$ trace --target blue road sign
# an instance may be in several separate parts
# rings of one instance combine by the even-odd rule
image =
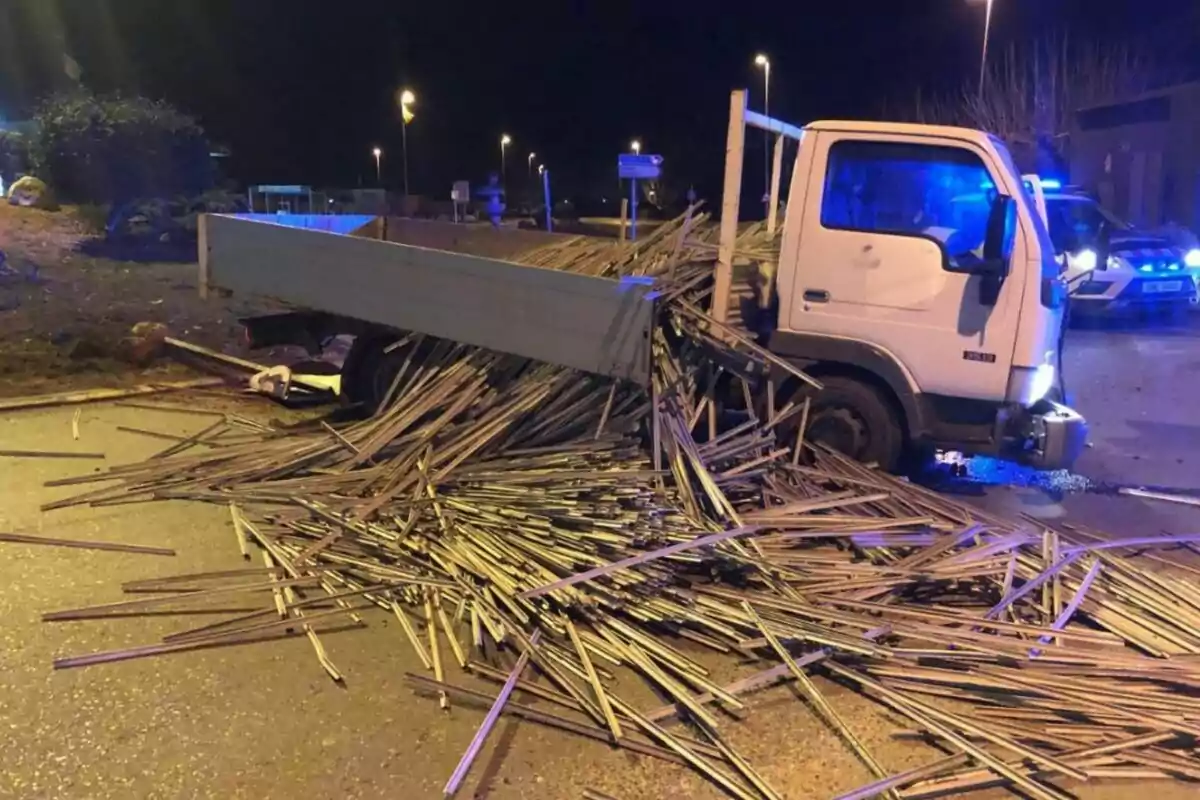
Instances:
[[[660,177],[663,160],[662,155],[623,154],[618,156],[618,173],[620,179],[652,180]]]

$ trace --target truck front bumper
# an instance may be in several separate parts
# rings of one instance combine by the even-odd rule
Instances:
[[[1039,469],[1049,470],[1070,468],[1086,446],[1088,431],[1087,421],[1078,412],[1066,406],[1047,400],[1043,400],[1026,409],[1022,409],[1017,418],[1011,421],[1016,423],[1015,437],[1016,451],[1010,455],[1017,462]]]

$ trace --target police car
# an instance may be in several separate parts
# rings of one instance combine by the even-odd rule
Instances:
[[[1082,310],[1113,310],[1138,307],[1182,307],[1196,304],[1198,300],[1197,279],[1200,275],[1200,249],[1181,248],[1162,236],[1139,230],[1114,215],[1085,193],[1062,188],[1055,182],[1043,181],[1032,187],[1036,203],[1044,213],[1050,235],[1076,308]],[[1100,253],[1106,249],[1107,255],[1102,265]],[[1028,177],[1025,187],[1032,188]]]

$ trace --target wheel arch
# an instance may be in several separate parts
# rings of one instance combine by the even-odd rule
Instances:
[[[769,350],[795,364],[817,379],[823,376],[836,376],[854,379],[877,389],[894,407],[906,438],[910,442],[920,440],[925,436],[927,427],[915,381],[899,361],[889,352],[865,342],[818,335],[777,331],[770,337]]]

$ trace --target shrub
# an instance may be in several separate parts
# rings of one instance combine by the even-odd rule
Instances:
[[[82,203],[119,203],[137,197],[199,194],[211,187],[213,179],[209,144],[196,121],[167,104],[139,97],[99,96],[79,91],[51,97],[40,105],[34,117],[37,128],[30,147],[34,171],[52,185],[61,199]]]

